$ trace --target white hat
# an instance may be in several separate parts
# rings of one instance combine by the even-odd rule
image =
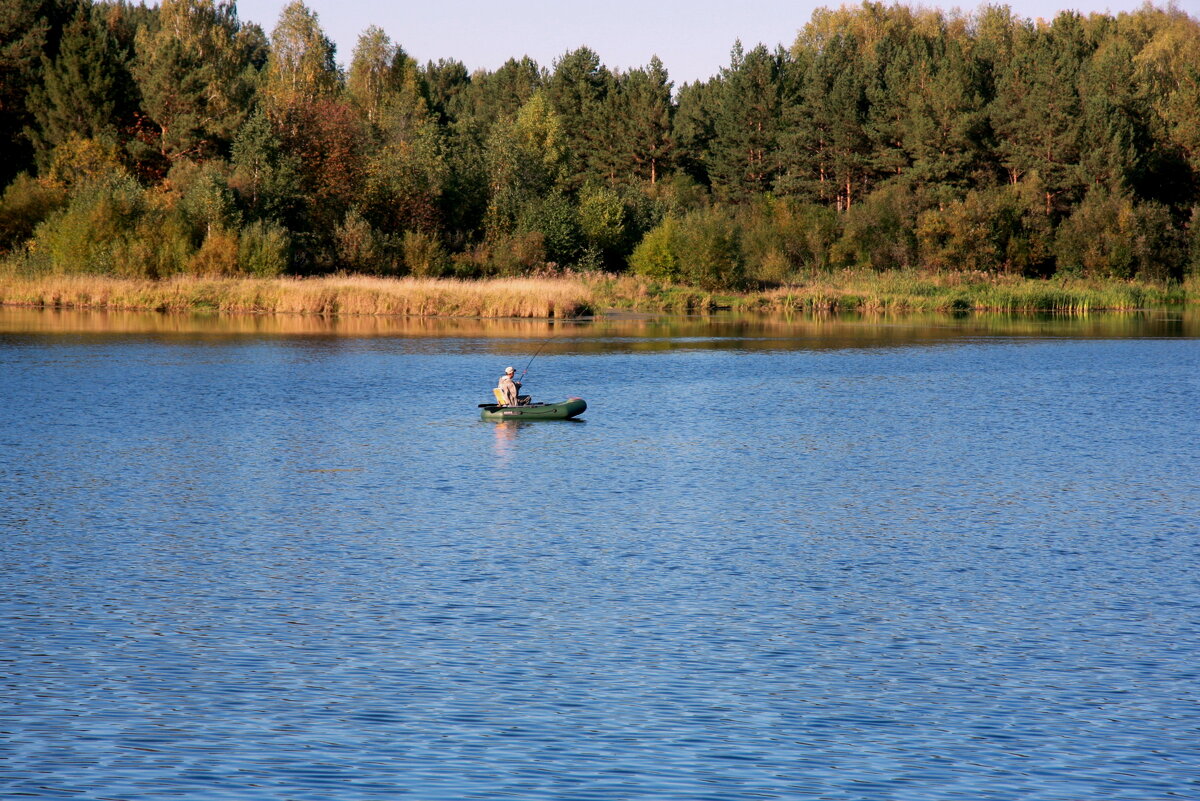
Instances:
[[[510,366],[505,369],[505,373],[508,374],[515,373],[515,368]]]

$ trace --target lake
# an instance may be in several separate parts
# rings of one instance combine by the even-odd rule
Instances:
[[[1196,309],[1075,318],[1010,317],[615,319],[570,323],[189,316],[0,310],[0,797],[95,799],[950,799],[1129,800],[1200,797],[1200,319]],[[483,423],[477,411],[506,365],[528,370],[524,389],[541,401],[581,395],[590,405],[581,422]]]

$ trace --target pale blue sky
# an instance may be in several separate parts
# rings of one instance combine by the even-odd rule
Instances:
[[[322,27],[338,47],[338,61],[348,64],[359,34],[369,25],[379,25],[418,62],[455,57],[472,70],[479,68],[496,69],[508,58],[528,55],[549,68],[557,57],[584,44],[594,49],[607,66],[622,69],[644,65],[657,53],[677,85],[711,76],[728,63],[730,48],[739,37],[748,48],[758,43],[790,45],[815,8],[842,5],[804,0],[703,0],[608,0],[604,2],[464,0],[426,0],[376,3],[365,0],[305,0],[319,16]],[[1011,0],[1007,4],[1021,17],[1053,17],[1059,9],[1118,12],[1140,8],[1143,0]],[[239,18],[260,24],[269,35],[286,0],[238,0]],[[979,3],[928,2],[919,4],[929,7],[975,9]],[[1179,0],[1176,6],[1200,17],[1200,0]]]

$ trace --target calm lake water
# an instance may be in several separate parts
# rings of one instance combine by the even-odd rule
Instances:
[[[979,318],[616,321],[575,324],[179,317],[0,310],[0,797],[95,799],[947,799],[1196,799],[1200,794],[1200,323],[1196,310],[1081,319]],[[540,346],[525,383],[536,399],[587,398],[583,422],[485,423],[476,414],[506,364],[521,369]]]

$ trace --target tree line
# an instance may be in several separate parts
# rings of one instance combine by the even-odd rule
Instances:
[[[344,70],[316,15],[299,0],[285,7],[271,33],[239,19],[233,1],[163,0],[159,6],[87,0],[9,0],[0,11],[0,187],[0,252],[23,271],[165,277],[179,273],[269,275],[350,272],[467,277],[539,273],[557,268],[623,270],[712,289],[785,283],[835,269],[969,271],[1179,279],[1200,267],[1200,23],[1174,6],[1110,15],[1063,12],[1049,22],[1022,19],[1001,5],[961,14],[874,3],[817,11],[787,49],[734,45],[728,65],[708,80],[674,86],[660,60],[626,71],[610,69],[586,46],[564,54],[547,68],[526,57],[473,73],[454,58],[419,64],[379,27],[365,30]]]

